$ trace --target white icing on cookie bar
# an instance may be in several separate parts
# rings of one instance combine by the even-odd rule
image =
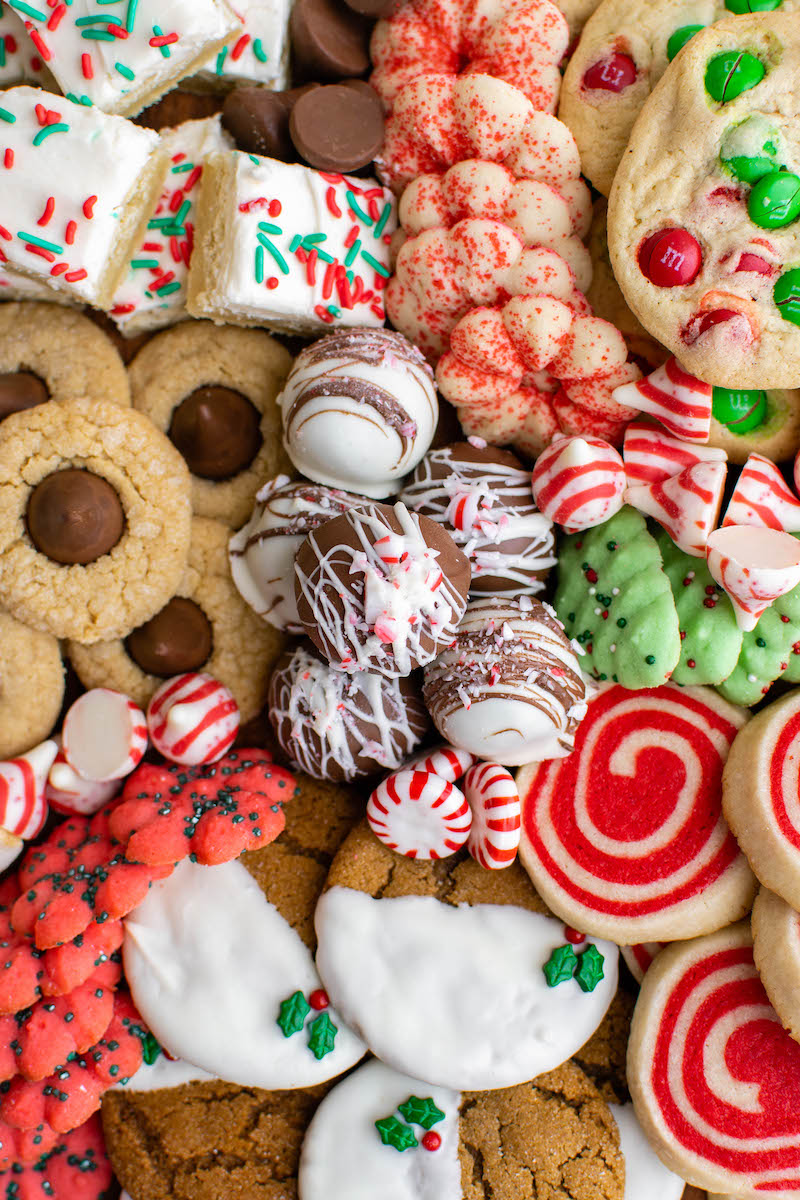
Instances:
[[[50,76],[37,49],[28,37],[22,18],[15,13],[6,0],[0,0],[0,87],[6,87],[25,81],[29,81],[46,86],[45,82]]]
[[[235,81],[261,84],[278,91],[289,85],[289,47],[288,24],[291,5],[289,0],[234,0],[234,7],[244,26],[244,32],[232,42],[210,58],[198,76],[198,81],[208,85],[228,84]]]

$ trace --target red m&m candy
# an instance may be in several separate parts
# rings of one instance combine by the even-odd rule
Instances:
[[[636,81],[637,74],[636,65],[630,56],[619,52],[614,52],[611,56],[600,61],[588,68],[583,77],[583,85],[586,89],[601,90],[620,93]]]
[[[647,238],[640,247],[638,257],[639,266],[642,272],[656,287],[667,287],[684,286],[694,282],[702,267],[703,257],[699,242],[686,229],[676,227],[663,230]]]

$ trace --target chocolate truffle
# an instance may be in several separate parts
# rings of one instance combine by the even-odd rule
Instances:
[[[540,594],[548,570],[555,565],[553,523],[537,510],[531,494],[531,476],[514,454],[473,439],[428,452],[399,497],[409,508],[443,525],[470,559],[472,571],[470,594]]]
[[[70,468],[47,475],[30,494],[26,515],[28,533],[36,549],[53,561],[64,565],[89,564],[109,552],[120,541],[125,525],[125,518],[120,499],[114,488],[103,478],[88,471]]]
[[[341,782],[387,770],[396,770],[418,745],[430,725],[416,682],[409,678],[397,679],[366,673],[347,675],[324,662],[306,642],[280,657],[270,681],[268,713],[279,744],[295,766],[313,778]]]
[[[432,372],[419,350],[402,335],[386,329],[344,329],[323,337],[299,353],[280,396],[286,450],[299,471],[316,482],[350,490],[380,499],[399,489],[399,481],[417,465],[430,446],[438,419],[438,406]]]
[[[298,550],[310,532],[362,502],[362,498],[327,487],[306,482],[290,483],[288,476],[282,475],[269,482],[259,491],[251,518],[229,541],[229,552],[232,578],[241,595],[259,616],[277,628],[296,635],[305,632],[298,616],[294,586],[294,562]]]
[[[471,602],[458,630],[456,643],[425,670],[424,698],[436,728],[448,742],[483,758],[511,766],[567,756],[573,749],[576,730],[586,711],[586,692],[578,658],[551,608],[524,596],[519,599],[488,597]]]
[[[311,532],[298,550],[295,565],[295,591],[299,618],[306,633],[332,665],[346,672],[375,671],[390,676],[403,676],[428,663],[452,643],[466,604],[470,578],[469,562],[446,531],[434,522],[410,512],[403,504],[387,505],[364,503]]]

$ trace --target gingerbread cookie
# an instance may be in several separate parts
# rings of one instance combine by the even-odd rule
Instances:
[[[264,704],[270,672],[284,645],[284,638],[276,629],[260,620],[242,599],[231,578],[227,547],[230,530],[222,522],[196,517],[192,521],[188,563],[176,593],[159,613],[122,639],[101,642],[88,646],[73,642],[68,645],[69,658],[86,688],[108,686],[126,694],[144,709],[165,678],[192,671],[204,671],[232,690],[243,721],[251,720]]]
[[[800,991],[800,914],[780,897],[762,887],[754,904],[751,920],[754,943],[754,957],[764,987],[784,1026],[795,1040],[800,1040],[800,1007],[797,1002]]]
[[[94,322],[79,312],[54,304],[24,302],[6,304],[0,307],[0,420],[12,412],[37,406],[50,400],[67,401],[75,399],[108,400],[124,405],[130,405],[130,390],[124,365],[112,342]]]
[[[179,454],[143,414],[106,400],[76,400],[68,404],[51,404],[12,414],[0,425],[0,602],[32,627],[87,643],[123,636],[158,612],[176,591],[183,575],[190,538],[189,472]]]
[[[560,1065],[586,1041],[600,1023],[616,991],[617,949],[607,942],[569,943],[563,926],[551,916],[516,862],[500,872],[486,871],[464,852],[444,860],[414,860],[397,854],[376,839],[365,821],[350,834],[334,860],[315,918],[318,940],[317,965],[332,1001],[383,1062],[451,1089],[509,1087]]]
[[[10,759],[40,743],[52,730],[60,712],[64,690],[64,674],[59,644],[52,635],[29,628],[6,613],[0,612],[0,760]]]
[[[367,1200],[380,1196],[408,1200],[481,1200],[488,1195],[510,1197],[557,1195],[568,1200],[624,1200],[626,1178],[618,1131],[609,1109],[587,1077],[572,1063],[518,1086],[491,1092],[461,1092],[419,1081],[373,1059],[335,1087],[321,1103],[307,1131],[300,1160],[299,1185],[303,1200]]]
[[[256,492],[264,480],[292,467],[282,448],[280,414],[275,400],[292,363],[287,350],[262,331],[238,329],[191,321],[157,335],[143,347],[129,367],[133,406],[146,414],[183,454],[192,476],[192,501],[195,514],[225,521],[236,527],[248,518]]]
[[[800,366],[800,273],[794,268],[800,256],[800,159],[796,150],[794,82],[800,63],[800,42],[797,15],[762,13],[728,19],[696,34],[663,76],[642,110],[610,194],[608,222],[610,258],[625,299],[646,329],[668,347],[690,373],[725,388],[782,388],[795,386]],[[687,154],[686,129],[698,131]]]

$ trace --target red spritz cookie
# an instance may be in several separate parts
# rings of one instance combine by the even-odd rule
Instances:
[[[800,1046],[785,1032],[756,971],[749,927],[743,922],[704,937],[667,947],[647,971],[636,1006],[628,1048],[627,1077],[638,1119],[662,1160],[681,1176],[697,1186],[751,1200],[763,1197],[794,1198],[800,1189]]]
[[[523,806],[522,860],[542,898],[555,913],[574,928],[624,944],[684,938],[711,931],[744,915],[750,907],[755,885],[752,874],[722,816],[722,770],[731,744],[748,715],[708,689],[668,685],[631,692],[615,684],[602,687],[590,702],[569,757],[523,767],[516,778]]]
[[[270,754],[260,749],[230,751],[216,763],[187,766],[171,763],[161,766],[143,765],[126,781],[121,804],[110,814],[110,830],[127,846],[126,853],[131,858],[158,866],[172,865],[186,857],[209,866],[236,858],[244,850],[255,850],[274,840],[285,826],[281,804],[292,799],[298,791],[293,775],[272,763]]]
[[[110,1188],[113,1181],[112,1167],[107,1156],[100,1117],[94,1115],[87,1122],[68,1134],[60,1136],[51,1130],[30,1135],[0,1124],[0,1141],[4,1151],[11,1150],[7,1158],[0,1158],[0,1194],[19,1200],[104,1200],[111,1195]]]
[[[800,690],[796,690],[761,711],[736,738],[723,777],[723,804],[725,815],[756,875],[762,884],[785,899],[794,909],[800,908]]]

